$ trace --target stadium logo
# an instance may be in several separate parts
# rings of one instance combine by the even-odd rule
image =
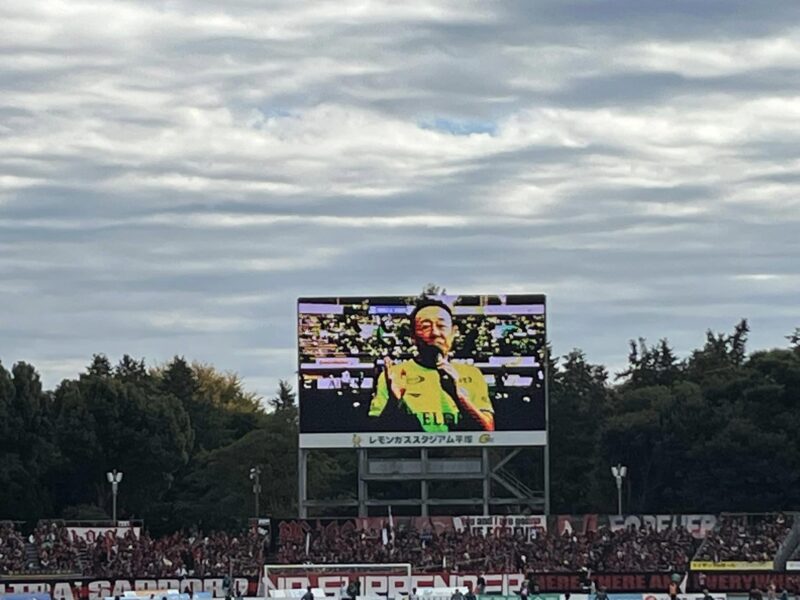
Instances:
[[[478,441],[480,444],[484,444],[492,442],[493,439],[491,435],[487,433],[486,433],[479,435]]]

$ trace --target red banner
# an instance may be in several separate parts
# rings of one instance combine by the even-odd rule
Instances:
[[[223,597],[223,578],[105,579],[3,581],[0,576],[0,593],[50,593],[54,600],[100,600],[132,590],[152,590],[177,589],[184,591],[188,585],[194,591],[206,591],[217,597]],[[362,572],[345,573],[339,571],[326,574],[314,573],[280,576],[274,578],[271,585],[281,588],[302,588],[309,584],[332,592],[340,590],[343,578],[360,579],[363,593],[390,594],[409,591],[407,578],[401,575],[369,574]],[[779,589],[786,587],[792,594],[800,590],[800,575],[788,572],[737,572],[705,575],[705,586],[712,592],[728,593],[747,592],[754,587],[765,589],[773,582]],[[610,592],[658,592],[667,590],[670,582],[670,573],[612,573],[592,575],[595,585],[605,587]],[[432,587],[453,587],[476,583],[478,574],[438,573],[414,573],[410,586],[419,588]],[[580,593],[582,589],[581,575],[577,573],[536,573],[536,579],[542,592],[563,592]],[[483,573],[489,594],[513,595],[519,588],[524,576],[517,573]],[[259,589],[259,577],[234,577],[233,592],[245,596],[263,596],[263,589]],[[703,589],[697,572],[689,574],[687,592],[698,592]]]

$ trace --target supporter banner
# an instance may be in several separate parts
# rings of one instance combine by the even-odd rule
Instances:
[[[567,533],[585,534],[585,533],[597,531],[599,518],[597,514],[587,514],[583,515],[559,515],[550,518],[555,519],[555,526],[549,529],[554,529],[560,535]]]
[[[609,600],[643,600],[643,594],[622,593],[624,594],[612,593],[608,595]],[[592,594],[570,594],[569,599],[566,599],[566,596],[560,595],[558,596],[564,600],[596,600],[596,595]],[[538,597],[537,596],[529,597],[529,600],[534,600]]]
[[[160,590],[156,592],[149,590],[138,590],[136,591],[126,592],[122,598],[136,600],[140,598],[147,600],[151,598],[156,598],[162,600],[214,600],[210,592],[199,592],[193,593],[191,597],[188,593],[180,593],[176,590]],[[108,596],[102,600],[119,600],[114,596]],[[6,600],[4,597],[0,600]]]
[[[408,577],[398,574],[365,574],[361,572],[346,573],[338,570],[334,573],[307,572],[304,576],[294,572],[290,575],[283,576],[278,572],[270,575],[270,586],[279,589],[293,588],[302,589],[309,585],[331,592],[339,590],[344,580],[358,578],[361,582],[362,596],[386,594],[390,596],[409,592]],[[592,577],[598,587],[604,587],[611,592],[640,592],[656,590],[667,590],[671,578],[669,573],[599,574]],[[418,573],[411,576],[411,587],[422,588],[430,587],[445,588],[468,586],[476,587],[479,574],[445,573]],[[578,592],[582,590],[582,573],[536,573],[536,580],[542,593]],[[487,594],[513,595],[519,590],[524,580],[524,575],[520,573],[483,573]]]
[[[125,537],[130,531],[138,539],[140,535],[141,528],[138,526],[125,525],[126,522],[120,521],[118,526],[94,526],[88,527],[67,525],[65,528],[72,539],[78,538],[93,542],[100,537]]]
[[[608,594],[609,600],[671,600],[669,594],[663,593],[629,593],[617,594]],[[580,593],[576,594],[570,594],[568,599],[565,594],[547,593],[530,595],[527,600],[595,600],[596,595]],[[479,595],[477,600],[520,600],[520,595],[515,595],[505,596],[499,595]],[[705,596],[702,594],[681,594],[681,600],[702,600]],[[728,600],[728,595],[724,593],[711,594],[713,600]]]
[[[468,528],[486,535],[502,530],[511,530],[518,529],[528,532],[548,530],[547,517],[540,515],[513,515],[509,516],[465,516],[459,517],[443,516],[421,517],[393,516],[393,526],[398,531],[412,529],[416,531],[441,533],[447,531],[462,531]],[[355,530],[371,531],[375,534],[389,525],[388,515],[384,517],[364,517],[348,519],[326,519],[306,520],[294,519],[278,520],[274,531],[277,538],[273,540],[274,547],[282,543],[305,543],[306,536],[309,532],[312,537],[334,538]]]
[[[500,595],[478,595],[476,600],[520,600],[520,596],[515,594],[506,596]],[[537,594],[529,596],[529,600],[562,600],[562,594],[543,593],[545,594]]]
[[[642,595],[642,600],[671,600],[669,594],[665,593],[646,593]],[[704,596],[702,593],[690,594],[680,594],[680,598],[683,600],[703,600]],[[711,593],[713,600],[728,600],[728,597],[726,593]],[[572,596],[576,600],[581,600],[576,598]]]
[[[657,531],[661,531],[672,528],[683,528],[697,538],[704,538],[708,532],[714,529],[717,522],[717,516],[708,514],[683,514],[681,515],[625,515],[621,516],[611,515],[607,516],[609,528],[614,531],[631,527],[640,528],[651,528]]]
[[[703,561],[691,561],[691,569],[697,571],[741,571],[745,570],[758,571],[770,571],[775,567],[772,561],[749,562],[743,561],[723,561],[719,562]]]
[[[762,589],[768,589],[773,582],[778,589],[785,587],[789,589],[797,589],[799,582],[796,573],[786,572],[768,571],[704,572],[694,571],[689,574],[687,589],[694,592],[700,591],[705,587],[714,592],[741,593],[747,593],[754,588]]]
[[[547,517],[539,515],[485,516],[470,516],[452,517],[448,516],[416,517],[393,516],[394,528],[399,531],[410,529],[440,533],[446,531],[472,529],[487,535],[499,530],[518,529],[533,531],[555,531],[560,535],[573,532],[580,534],[596,531],[601,527],[608,527],[613,530],[630,527],[649,527],[660,531],[673,527],[681,527],[700,539],[716,525],[716,516],[706,514],[676,515],[591,515],[560,515]],[[304,543],[307,533],[317,536],[335,536],[357,529],[379,531],[388,525],[388,515],[384,517],[369,517],[346,519],[329,519],[301,520],[297,519],[277,520],[273,531],[275,548],[280,543]]]
[[[305,448],[386,447],[544,446],[547,442],[545,411],[546,320],[544,295],[487,295],[483,296],[436,296],[423,300],[413,297],[352,297],[302,298],[298,300],[299,445]],[[464,400],[471,405],[470,411],[463,407]]]
[[[795,560],[791,560],[786,562],[786,569],[790,571],[796,571],[800,570],[800,561]]]
[[[367,529],[368,527],[359,527],[359,522],[366,519],[334,519],[314,520],[288,519],[277,521],[277,526],[273,530],[273,535],[278,536],[273,541],[273,547],[278,547],[279,544],[298,543],[304,543],[309,532],[314,537],[328,537],[335,538],[341,535],[357,529]],[[381,525],[376,526],[378,530]]]
[[[125,579],[80,579],[37,581],[33,580],[27,581],[3,582],[0,575],[0,594],[50,594],[53,600],[103,600],[108,597],[124,596],[127,591],[145,590],[155,592],[159,590],[176,589],[182,592],[189,588],[195,593],[208,592],[215,598],[224,597],[223,578],[167,578],[155,579],[147,578]],[[232,591],[243,596],[255,596],[258,591],[258,578],[236,577],[232,580]]]
[[[531,534],[538,531],[547,531],[547,518],[542,515],[520,515],[518,516],[477,516],[453,517],[453,526],[458,531],[462,531],[467,528],[472,532],[480,533],[484,535],[488,535],[500,530],[516,530],[520,529]]]
[[[654,514],[612,515],[589,515],[560,515],[553,517],[554,522],[551,528],[556,530],[559,534],[575,532],[579,534],[596,531],[601,527],[607,526],[613,531],[632,527],[639,528],[649,528],[659,531],[679,527],[684,529],[697,538],[703,538],[716,526],[717,520],[716,515],[706,514],[658,515]]]
[[[0,594],[50,594],[53,600],[102,600],[133,590],[177,589],[184,592],[187,586],[195,592],[209,592],[214,597],[224,597],[223,578],[109,579],[64,579],[60,580],[3,582],[0,575]],[[358,578],[362,583],[362,593],[409,592],[407,577],[400,575],[366,575],[362,572],[344,573],[338,571],[334,574],[309,573],[308,577],[299,576],[275,577],[271,583],[271,587],[298,588],[313,585],[333,592],[340,589],[343,577]],[[725,600],[725,594],[745,593],[755,587],[765,589],[773,582],[779,589],[786,587],[793,588],[797,574],[782,572],[707,573],[705,584],[713,593],[715,600]],[[636,600],[663,600],[671,579],[670,573],[620,573],[616,574],[595,574],[592,578],[598,587],[604,587],[611,593],[617,594],[626,592],[639,594]],[[573,600],[583,600],[582,573],[536,573],[536,579],[543,595],[570,592]],[[431,573],[417,573],[412,576],[411,587],[456,587],[476,584],[479,574]],[[525,576],[515,573],[484,573],[487,594],[514,595],[521,585]],[[232,580],[232,592],[244,596],[264,596],[257,577],[236,576]],[[690,573],[686,594],[680,595],[687,600],[699,600],[702,588],[698,581],[699,573]]]
[[[427,517],[405,516],[393,516],[394,527],[399,531],[406,530],[413,530],[423,532],[427,531],[439,533],[456,530],[455,521],[455,517],[449,516],[433,516]],[[358,518],[354,519],[357,529],[370,530],[380,529],[388,524],[388,513],[386,517],[372,517]]]

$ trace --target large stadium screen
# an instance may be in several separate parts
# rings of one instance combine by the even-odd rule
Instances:
[[[298,301],[300,445],[307,448],[364,447],[515,445],[537,446],[546,444],[546,402],[545,365],[546,342],[545,297],[541,295],[303,298]]]

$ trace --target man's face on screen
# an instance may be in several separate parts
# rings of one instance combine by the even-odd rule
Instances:
[[[430,306],[422,309],[416,314],[414,325],[414,338],[417,345],[437,348],[442,354],[447,355],[451,349],[455,333],[451,315],[443,308],[435,306]]]

